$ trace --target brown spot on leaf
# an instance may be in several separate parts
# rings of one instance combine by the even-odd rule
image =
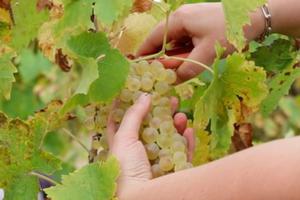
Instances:
[[[291,72],[287,72],[283,75],[287,76],[291,75]]]
[[[234,129],[234,134],[231,139],[232,139],[232,141],[233,147],[235,151],[240,151],[250,147],[253,146],[252,142],[252,138],[253,134],[252,125],[249,123],[242,123],[240,124],[236,124],[234,125],[235,131]]]
[[[40,11],[44,10],[45,9],[51,10],[54,5],[52,1],[53,0],[38,0],[37,5],[37,10]]]
[[[67,55],[64,55],[62,51],[62,49],[57,49],[56,55],[55,56],[55,60],[56,64],[58,64],[62,71],[67,72],[69,72],[70,71],[72,67],[69,63]]]

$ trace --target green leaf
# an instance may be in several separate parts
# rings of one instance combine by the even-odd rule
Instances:
[[[11,44],[16,50],[20,50],[20,49],[25,47],[37,36],[39,28],[44,22],[48,20],[48,12],[44,10],[40,11],[37,10],[37,0],[29,0],[25,1],[19,0],[12,0],[11,2],[12,10],[14,17],[14,24],[15,24],[12,29],[12,38]]]
[[[81,58],[79,61],[79,62],[83,69],[82,70],[81,78],[78,86],[75,92],[75,94],[87,94],[89,90],[91,84],[99,77],[98,72],[98,67],[97,63],[95,59],[89,59]]]
[[[292,85],[296,79],[300,77],[300,69],[298,68],[293,68],[294,65],[296,61],[294,60],[290,66],[286,69],[280,73],[279,73],[269,81],[268,85],[270,92],[266,99],[263,101],[260,108],[262,113],[264,117],[268,117],[271,112],[277,107],[278,103],[283,96],[288,94],[289,91]]]
[[[246,41],[244,37],[244,33],[243,28],[246,24],[250,24],[250,18],[249,16],[250,12],[254,11],[258,8],[268,2],[265,0],[257,0],[245,1],[241,2],[240,0],[222,0],[223,5],[226,18],[227,32],[227,37],[230,42],[240,51],[244,48]]]
[[[46,173],[50,173],[58,169],[59,169],[60,163],[53,155],[41,151],[40,149],[44,136],[47,132],[49,126],[46,120],[38,117],[26,122],[16,119],[11,120],[6,118],[3,114],[0,114],[2,121],[0,128],[0,169],[5,168],[5,173],[0,173],[0,187],[5,189],[6,198],[7,200],[30,199],[37,196],[38,187],[38,180],[27,175],[34,170]]]
[[[11,61],[11,55],[7,54],[0,56],[0,96],[2,96],[6,99],[10,99],[10,95],[12,87],[12,83],[15,82],[14,74],[15,72],[16,74],[17,70]]]
[[[116,191],[116,180],[119,174],[119,167],[118,163],[116,159],[111,157],[106,162],[102,163],[94,163],[86,166],[72,173],[67,176],[62,176],[62,184],[46,189],[46,192],[52,200],[62,200],[60,199],[69,200],[80,200],[84,199],[93,200],[109,200],[113,198]]]
[[[266,74],[263,69],[255,66],[253,62],[246,61],[243,55],[235,53],[227,58],[225,62],[221,62],[218,58],[215,62],[214,67],[214,72],[215,72],[213,81],[199,101],[197,102],[194,115],[194,125],[197,135],[207,130],[209,123],[210,125],[210,132],[211,136],[210,147],[210,158],[215,159],[224,156],[228,151],[230,147],[232,134],[234,129],[233,124],[243,119],[242,105],[250,110],[255,110],[257,107],[266,96],[268,91],[265,83],[266,79]]]
[[[271,45],[259,47],[255,52],[251,53],[251,59],[255,61],[256,65],[259,66],[264,67],[265,70],[275,72],[279,72],[283,70],[293,62],[295,57],[295,53],[293,51],[294,49],[291,43],[291,41],[283,39],[279,39],[274,41]]]
[[[23,81],[27,84],[31,82],[35,79],[41,74],[45,74],[49,72],[52,66],[52,64],[49,60],[45,58],[41,52],[34,53],[34,52],[28,49],[24,49],[21,53],[20,56],[20,60],[19,71]]]
[[[44,105],[34,93],[33,90],[33,86],[31,85],[24,87],[24,84],[14,84],[11,94],[11,99],[8,101],[4,100],[0,101],[0,110],[4,111],[8,116],[14,118],[18,117],[25,120],[26,119],[36,111],[42,108]],[[25,103],[20,103],[20,98],[23,102],[27,102]]]
[[[66,102],[62,108],[59,113],[61,114],[59,115],[64,115],[68,112],[69,112],[78,106],[83,106],[88,104],[89,102],[89,97],[87,95],[81,94],[77,94],[75,95]]]
[[[121,90],[124,86],[129,72],[130,65],[126,58],[117,50],[111,50],[111,52],[106,55],[105,58],[98,63],[99,78],[93,82],[88,93],[90,100],[94,102],[106,102],[112,100]]]
[[[90,32],[84,32],[80,34],[72,37],[68,40],[67,44],[69,49],[74,53],[76,57],[80,57],[78,56],[84,57],[97,59],[100,55],[106,54],[111,48],[108,40],[105,34],[106,33],[100,32],[96,33]]]
[[[63,16],[58,22],[54,29],[54,32],[57,37],[67,37],[67,38],[71,35],[73,35],[79,33],[83,31],[87,31],[92,25],[90,18],[92,14],[92,5],[94,1],[95,0],[75,0],[71,1],[65,1],[64,4],[64,14]]]
[[[105,25],[111,26],[114,21],[115,21],[130,9],[132,5],[132,0],[109,0],[111,1],[103,0],[97,0],[95,6],[95,16],[96,14],[98,20]]]

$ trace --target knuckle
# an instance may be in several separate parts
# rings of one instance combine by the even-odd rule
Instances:
[[[176,19],[181,19],[181,20],[186,18],[189,14],[189,9],[190,5],[183,5],[177,9],[174,13],[175,14],[173,14]]]

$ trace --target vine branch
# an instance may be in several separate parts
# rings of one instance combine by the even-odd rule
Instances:
[[[204,68],[209,71],[213,74],[214,74],[214,71],[208,66],[203,63],[196,61],[192,59],[178,57],[174,56],[170,56],[164,55],[163,58],[166,59],[171,59],[185,62],[189,62],[200,66],[203,68]]]
[[[39,178],[40,179],[47,181],[54,185],[58,185],[61,184],[57,182],[51,178],[39,173],[33,171],[28,174],[34,176],[35,176]]]
[[[62,129],[64,133],[65,133],[78,143],[82,148],[86,150],[86,152],[88,152],[89,154],[89,150],[77,137],[68,130],[64,128]]]

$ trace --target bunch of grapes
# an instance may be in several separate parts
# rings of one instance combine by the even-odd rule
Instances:
[[[144,91],[152,95],[152,106],[151,111],[146,117],[140,130],[140,139],[143,143],[147,153],[150,162],[152,166],[152,172],[154,177],[158,177],[171,172],[189,168],[193,165],[187,161],[187,142],[185,138],[179,134],[174,126],[173,122],[171,104],[171,90],[176,80],[176,74],[173,70],[165,69],[161,63],[157,61],[153,61],[150,65],[147,61],[142,61],[138,63],[132,64],[125,88],[121,92],[118,98],[116,100],[118,105],[112,105],[90,106],[85,109],[91,117],[87,119],[86,126],[95,131],[105,133],[107,119],[110,112],[112,113],[112,118],[116,123],[120,123],[126,111],[138,98]],[[101,147],[102,150],[107,151],[106,137],[103,134],[102,137],[93,142],[94,149]]]

